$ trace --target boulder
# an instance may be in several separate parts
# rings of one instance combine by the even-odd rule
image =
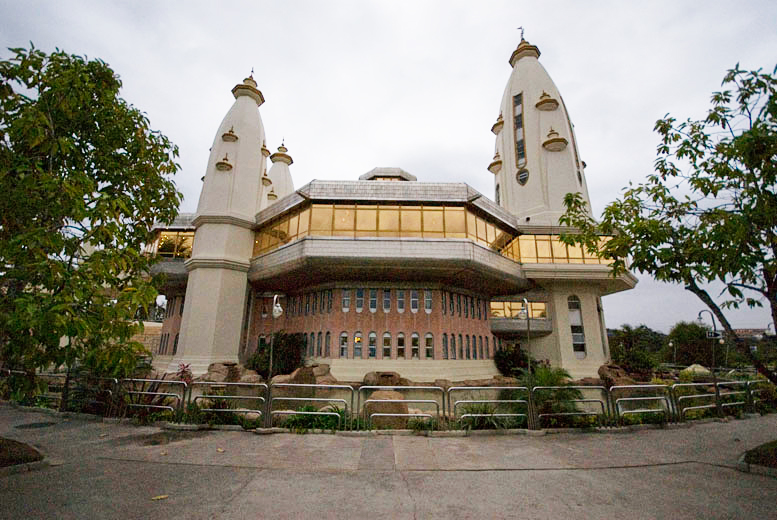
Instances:
[[[335,377],[330,374],[329,374],[324,375],[319,377],[316,377],[316,384],[332,384],[330,385],[338,384],[339,382]]]
[[[274,383],[290,383],[291,381],[291,377],[293,377],[289,374],[286,374],[282,375],[276,375],[272,377],[271,382]]]
[[[571,381],[570,384],[574,386],[605,386],[603,381],[599,378],[587,377],[589,378],[584,378],[575,381]]]
[[[408,414],[408,407],[407,403],[395,402],[387,402],[383,403],[377,402],[372,402],[365,405],[365,413],[368,418],[371,413],[391,413]],[[372,424],[373,428],[382,429],[403,429],[407,427],[408,417],[377,417],[372,420]],[[370,400],[403,400],[404,398],[401,393],[394,391],[388,391],[380,390],[372,393],[369,397]]]
[[[317,364],[310,366],[313,370],[314,375],[318,378],[318,377],[322,377],[330,374],[330,364]]]
[[[314,371],[312,367],[301,367],[292,372],[290,381],[289,382],[297,384],[316,384],[316,377]]]
[[[434,381],[433,386],[437,386],[441,388],[446,392],[449,387],[454,386],[450,380],[444,379],[438,379]]]
[[[397,372],[370,372],[365,375],[362,384],[365,386],[409,386],[410,382],[406,379],[401,377]]]
[[[701,365],[697,364],[692,364],[680,372],[682,373],[698,375],[711,375],[711,373],[708,369]]]
[[[631,377],[628,374],[624,369],[617,365],[611,364],[604,364],[598,370],[598,374],[600,378],[604,383],[607,388],[613,386],[632,385],[637,382]]]
[[[262,376],[254,372],[253,374],[246,374],[241,377],[240,380],[241,383],[259,383],[263,382],[263,380]]]

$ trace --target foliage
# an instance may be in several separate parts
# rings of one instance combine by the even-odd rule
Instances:
[[[274,334],[273,343],[273,375],[284,374],[288,374],[304,365],[303,358],[304,354],[305,342],[304,334],[298,333],[288,334],[282,331]],[[270,346],[269,345],[260,345],[257,350],[246,362],[246,367],[256,371],[266,380],[268,381],[270,352]]]
[[[539,390],[533,394],[533,403],[537,414],[564,413],[575,413],[578,409],[573,400],[582,399],[582,393],[579,389],[567,388]],[[521,385],[531,389],[538,386],[562,387],[569,386],[568,381],[572,378],[567,371],[558,367],[552,367],[548,364],[542,364],[538,365],[531,373],[524,371],[521,380]],[[562,419],[556,418],[555,423],[559,423]]]
[[[742,306],[760,306],[765,301],[771,308],[772,322],[777,323],[777,164],[777,78],[759,71],[744,71],[737,66],[725,75],[722,90],[713,94],[710,109],[704,119],[680,122],[668,115],[656,122],[655,129],[661,138],[655,163],[656,172],[637,186],[630,185],[620,198],[606,206],[599,224],[591,218],[589,209],[579,194],[568,194],[565,199],[567,211],[559,223],[577,228],[581,234],[564,234],[564,242],[581,244],[590,252],[612,260],[613,274],[624,273],[631,259],[631,267],[666,282],[682,284],[708,307],[722,325],[728,341],[733,345],[736,336],[723,310]],[[777,382],[777,373],[772,372],[744,346],[740,350],[773,382]],[[724,301],[717,300],[706,288],[711,283],[721,283],[724,288]],[[612,237],[599,247],[601,235]]]
[[[165,136],[151,129],[145,115],[118,96],[121,82],[107,64],[58,51],[48,55],[33,48],[11,50],[13,57],[0,62],[0,193],[0,216],[0,357],[12,366],[28,369],[85,363],[103,373],[125,374],[144,347],[129,339],[143,327],[132,319],[137,309],[151,306],[158,292],[146,274],[153,259],[142,252],[154,221],[172,222],[181,196],[170,177],[177,171],[177,149]]]
[[[699,364],[706,367],[712,367],[713,347],[719,350],[721,345],[712,344],[718,340],[713,340],[706,337],[708,329],[694,322],[679,322],[672,327],[667,338],[673,343],[673,347],[677,352],[677,364],[688,366],[694,364]],[[718,355],[718,361],[722,358]],[[674,352],[670,353],[673,357]]]
[[[499,413],[495,405],[488,403],[473,403],[464,406],[464,413],[461,415],[472,414],[477,417],[466,417],[461,420],[462,427],[469,430],[487,430],[517,428],[526,428],[526,418],[522,417],[500,417],[491,415]],[[525,413],[525,409],[520,412],[513,413]]]
[[[620,329],[615,330],[609,340],[612,360],[631,373],[650,374],[656,369],[658,364],[655,353],[659,351],[664,341],[665,336],[643,325],[634,328],[628,325],[622,325]]]
[[[325,415],[289,415],[282,421],[282,426],[287,428],[296,433],[305,433],[309,430],[315,429],[324,430],[337,430],[338,426],[338,419],[333,416]],[[347,423],[347,417],[344,410],[334,407],[333,412],[337,413],[340,417],[339,421],[341,429],[346,427]],[[316,412],[320,411],[314,406],[310,405],[306,405],[296,410],[304,412]]]
[[[193,382],[193,375],[190,366],[190,364],[180,363],[176,375],[176,379],[177,379],[189,385]]]
[[[494,361],[497,368],[503,376],[514,377],[519,376],[522,370],[528,368],[530,361],[533,367],[538,363],[531,359],[526,352],[517,345],[510,345],[508,344],[494,353]]]

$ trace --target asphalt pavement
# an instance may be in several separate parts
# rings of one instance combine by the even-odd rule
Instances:
[[[739,472],[735,464],[744,451],[777,437],[777,415],[699,424],[690,427],[613,433],[563,433],[540,436],[512,435],[457,437],[305,435],[289,434],[257,435],[246,432],[179,432],[34,413],[0,404],[0,436],[29,443],[44,452],[47,465],[34,471],[0,476],[0,518],[101,518],[159,518],[166,519],[235,518],[343,519],[596,518],[747,518],[760,519],[777,518],[777,478]]]

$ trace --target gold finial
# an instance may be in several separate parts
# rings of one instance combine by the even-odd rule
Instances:
[[[524,41],[524,30],[523,26],[521,26],[517,28],[520,32],[521,37],[521,41]]]

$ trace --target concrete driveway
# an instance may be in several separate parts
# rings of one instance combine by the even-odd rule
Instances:
[[[0,477],[0,518],[160,518],[167,519],[234,518],[385,518],[389,519],[550,518],[777,518],[777,479],[736,471],[737,458],[746,450],[777,437],[777,415],[723,423],[705,423],[686,428],[618,433],[569,433],[540,436],[482,436],[462,438],[434,438],[407,436],[350,437],[337,435],[256,435],[240,432],[198,432],[177,437],[155,428],[97,422],[32,413],[0,405],[0,435],[32,444],[43,451],[51,465],[40,470]]]

